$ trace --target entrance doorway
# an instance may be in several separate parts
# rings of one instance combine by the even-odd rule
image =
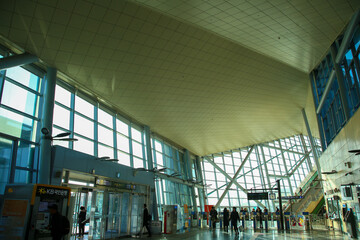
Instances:
[[[79,232],[79,225],[78,216],[81,206],[85,207],[87,214],[86,218],[88,219],[85,226],[85,234],[84,239],[108,239],[125,236],[130,236],[139,233],[142,226],[143,204],[148,202],[149,199],[147,195],[142,193],[129,190],[101,186],[97,186],[94,184],[88,184],[85,186],[79,179],[78,173],[76,173],[77,179],[73,180],[70,178],[76,176],[73,174],[67,172],[68,180],[66,185],[71,187],[72,191],[72,199],[73,211],[72,220],[71,239],[75,240]],[[140,186],[139,189],[143,190],[147,188],[147,186]]]

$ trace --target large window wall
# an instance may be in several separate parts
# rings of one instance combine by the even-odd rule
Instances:
[[[223,194],[228,184],[235,175],[241,165],[242,167],[236,181],[227,193],[220,204],[221,207],[243,207],[252,208],[261,204],[273,211],[278,202],[268,201],[261,201],[257,202],[247,200],[247,192],[252,189],[273,188],[277,179],[281,179],[282,193],[285,196],[291,196],[297,193],[301,183],[312,168],[314,161],[308,137],[300,135],[256,145],[253,148],[247,147],[214,154],[203,157],[203,173],[206,190],[208,204],[215,205]],[[316,139],[317,150],[320,151],[320,142]]]
[[[325,91],[327,84],[332,74],[334,76],[334,80],[330,86],[330,90],[326,97],[317,117],[318,117],[319,126],[323,149],[326,149],[342,128],[360,106],[360,80],[359,76],[360,72],[360,30],[358,27],[356,32],[351,34],[353,37],[345,52],[344,56],[340,56],[342,60],[339,64],[334,63],[334,59],[338,58],[338,52],[343,40],[343,36],[338,37],[325,57],[315,69],[310,74],[310,76],[313,92],[315,107],[318,108]],[[340,71],[335,71],[337,67]]]
[[[193,180],[196,180],[196,172],[195,168],[190,175],[187,169],[187,164],[185,164],[185,155],[183,151],[171,145],[159,138],[153,136],[151,140],[153,156],[154,167],[158,169],[165,168],[164,175],[158,175],[155,180],[156,192],[159,216],[162,220],[162,209],[163,205],[173,205],[178,204],[182,209],[185,204],[189,206],[194,206],[192,195],[192,188],[191,184],[186,184],[184,183],[189,183]],[[189,161],[193,162],[195,157],[191,156]],[[183,184],[175,180],[185,180]],[[199,200],[197,197],[197,206],[199,206]]]
[[[39,133],[40,121],[42,113],[41,105],[42,99],[42,79],[45,73],[33,66],[28,65],[21,67],[16,67],[0,71],[0,167],[0,194],[3,194],[4,188],[7,183],[35,183],[37,176],[37,170],[39,147]],[[8,56],[12,54],[10,51],[0,50],[0,58]]]
[[[147,159],[145,153],[145,143],[143,127],[135,124],[95,100],[95,99],[88,96],[58,79],[56,86],[53,125],[53,134],[64,132],[70,132],[72,137],[75,137],[79,141],[71,142],[66,142],[54,141],[54,144],[60,145],[98,157],[108,157],[118,159],[120,164],[137,168],[147,168]]]

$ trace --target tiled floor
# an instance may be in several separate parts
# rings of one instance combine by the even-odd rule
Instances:
[[[256,240],[271,239],[278,240],[287,239],[285,240],[294,239],[314,239],[318,240],[327,239],[349,239],[346,235],[342,235],[342,234],[338,232],[328,231],[318,231],[314,230],[310,232],[300,231],[295,231],[279,233],[278,231],[274,230],[267,233],[263,232],[256,232],[250,231],[240,232],[239,236],[234,233],[225,233],[219,230],[214,231],[208,230],[195,230],[190,232],[159,236],[154,236],[150,238],[147,238],[147,236],[143,236],[142,238],[162,240],[201,240],[203,239],[208,240],[212,239],[225,240],[233,239]]]

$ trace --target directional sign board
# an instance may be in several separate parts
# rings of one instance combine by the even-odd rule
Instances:
[[[258,193],[247,193],[248,200],[267,200],[268,198],[268,192],[262,192]]]
[[[302,199],[304,197],[302,196],[282,196],[284,197],[280,197],[284,200],[298,199]]]

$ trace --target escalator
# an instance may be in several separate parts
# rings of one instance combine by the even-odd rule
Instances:
[[[308,175],[303,182],[302,186],[303,194],[302,193],[303,198],[296,200],[292,200],[285,206],[284,211],[287,212],[291,212],[297,214],[302,214],[302,212],[306,212],[313,213],[319,212],[322,208],[324,204],[323,189],[319,180],[317,171],[312,171]]]

